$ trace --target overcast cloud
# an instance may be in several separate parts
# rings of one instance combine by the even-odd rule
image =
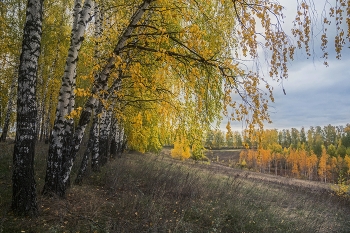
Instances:
[[[297,51],[295,60],[290,62],[289,67],[289,78],[283,81],[283,89],[280,83],[269,82],[274,85],[274,94],[275,100],[270,109],[272,124],[266,124],[264,128],[289,129],[293,127],[299,129],[303,126],[308,129],[311,126],[324,126],[330,124],[335,126],[350,123],[350,50],[346,47],[343,51],[341,60],[335,59],[335,54],[332,46],[334,43],[330,35],[329,66],[325,67],[321,58],[321,52],[319,45],[319,40],[315,37],[313,46],[315,53],[311,58],[307,59],[304,51]],[[286,7],[285,29],[288,31],[296,12],[295,0],[280,0],[280,3]],[[324,5],[323,1],[315,0],[318,13],[321,12]],[[231,125],[234,129],[238,130],[242,129],[242,124],[237,122],[232,122]],[[220,128],[224,129],[227,122],[225,119]],[[284,87],[286,95],[282,92]],[[317,27],[314,32],[317,33]]]

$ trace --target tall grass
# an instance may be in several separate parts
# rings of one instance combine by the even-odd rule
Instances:
[[[202,165],[189,161],[184,162],[173,160],[164,155],[130,153],[119,159],[112,161],[98,173],[90,173],[82,186],[73,186],[69,191],[65,200],[61,200],[57,198],[45,198],[39,195],[40,216],[35,219],[18,219],[9,212],[3,211],[9,209],[11,190],[6,186],[11,182],[9,174],[9,166],[0,166],[1,188],[8,188],[0,191],[1,197],[0,207],[1,211],[0,232],[164,232],[349,232],[350,226],[349,203],[327,192],[318,192],[290,185],[283,185],[249,179],[243,176],[225,175],[219,171],[209,170],[210,165]],[[44,175],[45,167],[37,166],[38,183],[40,187]],[[38,149],[37,165],[45,163],[45,155],[39,155],[39,151],[44,154],[45,149]],[[7,156],[2,156],[1,161],[10,161]]]

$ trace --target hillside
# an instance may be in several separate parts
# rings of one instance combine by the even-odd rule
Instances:
[[[157,155],[152,154],[128,153],[119,159],[112,161],[99,173],[90,173],[82,186],[72,186],[65,200],[54,198],[44,198],[39,194],[40,215],[33,219],[15,217],[8,211],[11,203],[11,165],[12,145],[2,143],[0,159],[0,232],[347,232],[350,227],[350,205],[348,201],[333,195],[328,188],[317,182],[303,182],[299,184],[296,180],[250,172],[238,169],[234,169],[217,164],[175,160],[169,157],[167,150]],[[38,193],[42,188],[45,171],[45,153],[48,146],[39,144],[36,161]]]

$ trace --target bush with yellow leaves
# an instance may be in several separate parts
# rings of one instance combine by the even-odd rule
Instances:
[[[187,140],[186,140],[183,138],[180,140],[178,137],[174,143],[174,149],[171,150],[171,155],[173,158],[177,158],[182,160],[190,158],[191,154],[190,147],[188,144]]]

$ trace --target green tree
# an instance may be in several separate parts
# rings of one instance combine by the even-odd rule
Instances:
[[[242,148],[243,146],[243,142],[242,137],[240,132],[236,131],[234,131],[233,136],[234,134],[233,138],[234,136],[234,146],[237,148]]]
[[[282,146],[283,144],[283,132],[282,131],[278,131],[278,144]]]
[[[338,153],[337,152],[337,148],[332,144],[330,144],[327,149],[327,155],[328,153],[331,157],[335,157]],[[345,157],[345,154],[344,155]]]
[[[296,128],[292,128],[291,131],[291,146],[293,149],[297,149],[298,145],[300,142],[300,137],[299,132]]]
[[[344,127],[344,132],[342,136],[341,141],[342,145],[344,145],[346,147],[350,147],[350,124],[347,124],[345,128]]]
[[[306,136],[305,129],[303,126],[300,131],[300,140],[301,144],[306,144],[307,141]]]
[[[215,130],[214,133],[213,143],[213,147],[216,148],[220,149],[223,145],[224,147],[225,142],[225,138],[224,133],[220,130]]]
[[[209,130],[207,134],[206,133],[206,137],[205,146],[211,148],[213,147],[214,133],[214,131],[213,130]]]
[[[340,145],[336,150],[336,155],[340,156],[340,157],[344,158],[347,153],[347,149],[344,145]],[[332,156],[331,153],[330,155]]]
[[[226,126],[227,131],[225,136],[226,140],[226,145],[229,147],[233,147],[234,145],[234,137],[233,133],[231,129],[230,123],[229,120]]]
[[[312,149],[317,156],[321,156],[322,150],[323,145],[324,147],[324,139],[322,131],[322,128],[320,126],[316,126],[315,133],[313,136],[313,145]]]
[[[313,150],[314,142],[314,138],[313,140],[314,134],[314,127],[312,126],[311,125],[307,132],[307,141],[308,149],[309,151]]]
[[[284,129],[282,132],[283,138],[283,142],[282,146],[285,148],[289,148],[291,144],[291,140],[292,140],[290,132],[287,128],[287,130]]]
[[[332,145],[336,145],[337,141],[337,139],[336,128],[333,126],[329,124],[330,125],[325,126],[323,129],[325,141],[325,146],[327,147],[332,144]]]

